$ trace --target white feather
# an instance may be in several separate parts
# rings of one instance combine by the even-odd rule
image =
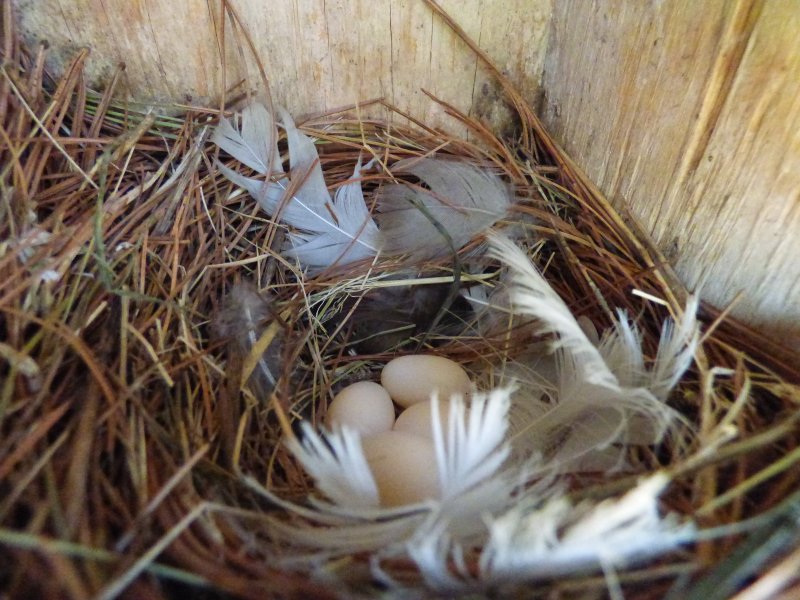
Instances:
[[[369,521],[352,521],[334,526],[301,526],[294,522],[287,522],[272,518],[270,522],[271,535],[276,539],[293,546],[319,550],[338,556],[368,551],[374,551],[399,542],[413,535],[423,518],[419,514],[396,519],[388,519]]]
[[[668,480],[662,473],[645,480],[619,500],[609,500],[593,506],[573,507],[566,498],[557,496],[540,506],[521,504],[489,524],[490,536],[480,558],[481,576],[487,582],[520,581],[571,574],[608,565],[619,567],[642,562],[693,540],[694,528],[690,525],[679,525],[674,518],[663,518],[659,516],[657,499]]]
[[[303,179],[302,187],[297,191],[298,195],[302,192],[310,208],[320,211],[330,199],[315,144],[311,138],[298,130],[290,114],[282,106],[278,108],[281,117],[281,122],[286,132],[289,154],[290,170],[296,176],[301,175]]]
[[[510,292],[511,301],[516,311],[534,317],[540,321],[539,334],[558,334],[558,341],[554,344],[554,348],[562,348],[575,360],[576,378],[594,383],[615,386],[617,382],[599,351],[589,339],[567,306],[539,273],[522,250],[507,238],[498,234],[490,236],[490,255],[509,266],[513,274],[513,286]]]
[[[695,296],[690,296],[676,332],[674,324],[669,321],[664,323],[655,362],[647,377],[647,387],[658,399],[665,400],[670,392],[675,386],[684,372],[689,368],[699,344],[700,334],[696,319],[698,300]]]
[[[468,406],[460,396],[451,397],[446,430],[441,422],[437,397],[432,398],[433,434],[442,497],[444,501],[459,495],[496,473],[509,454],[509,446],[503,443],[508,426],[511,388],[499,388],[487,394],[474,393]]]
[[[628,319],[624,310],[617,310],[618,318],[613,328],[604,333],[599,343],[598,348],[608,367],[616,377],[620,385],[626,387],[635,387],[643,385],[645,370],[644,359],[641,349],[641,334],[635,324]]]
[[[550,497],[555,490],[552,477],[541,476],[532,482],[532,472],[541,471],[541,466],[533,462],[526,466],[502,471],[463,494],[443,504],[438,511],[431,513],[426,521],[422,522],[405,544],[408,555],[416,564],[428,585],[440,591],[453,592],[470,588],[481,588],[481,582],[471,575],[464,560],[463,550],[480,547],[487,541],[488,527],[497,516],[505,513],[522,500],[542,499]]]
[[[418,567],[426,583],[429,587],[438,591],[445,591],[456,592],[462,588],[468,575],[467,568],[458,568],[458,564],[450,559],[454,556],[462,554],[460,546],[454,543],[448,529],[446,522],[441,521],[425,529],[421,529],[407,542],[406,547],[409,556]],[[454,565],[458,576],[453,571]]]
[[[501,179],[487,170],[462,162],[431,158],[402,160],[392,166],[392,172],[409,173],[419,178],[429,187],[429,191],[403,184],[386,185],[381,189],[378,203],[382,250],[390,254],[407,254],[414,260],[430,259],[446,255],[463,247],[474,237],[505,216],[511,201],[509,189]]]
[[[292,175],[273,181],[247,178],[218,162],[221,172],[235,184],[247,190],[265,212],[300,232],[289,236],[290,247],[285,254],[297,258],[301,265],[318,271],[338,263],[343,264],[378,254],[378,230],[361,196],[360,177],[360,162],[354,169],[353,180],[343,186],[332,204],[324,179],[317,151],[312,139],[297,130],[292,118],[284,109],[280,109],[283,127],[286,131]],[[270,147],[277,163],[271,171],[282,174],[276,141],[277,135],[272,118],[262,105],[253,104],[244,109],[241,119],[241,128],[237,129],[226,119],[222,119],[211,139],[225,151],[263,175],[267,173]],[[287,191],[295,187],[294,195],[286,199]],[[293,177],[302,183],[294,186]]]
[[[699,332],[696,321],[697,301],[695,297],[690,297],[677,330],[673,322],[668,320],[664,323],[655,361],[649,370],[645,366],[641,345],[641,334],[635,324],[631,322],[623,310],[618,310],[618,319],[611,330],[605,333],[599,347],[600,352],[622,387],[644,387],[661,401],[665,401],[669,393],[690,365],[699,342]]]
[[[540,333],[558,335],[555,345],[559,375],[555,393],[550,395],[541,383],[530,380],[520,385],[522,393],[515,397],[515,418],[514,447],[516,457],[542,452],[557,470],[582,470],[593,452],[618,448],[618,459],[611,463],[623,469],[625,446],[634,442],[646,444],[657,443],[680,416],[665,404],[666,395],[689,364],[697,336],[694,321],[682,323],[680,340],[668,333],[662,336],[662,342],[670,347],[663,352],[664,363],[654,375],[645,370],[639,333],[622,312],[612,331],[604,337],[599,349],[594,345],[567,307],[518,247],[505,237],[491,236],[492,255],[509,265],[514,275],[511,298],[516,310],[537,319]],[[550,396],[550,405],[543,405],[542,396]],[[649,389],[653,380],[660,386],[658,390]]]
[[[362,451],[359,432],[346,427],[330,432],[324,439],[308,424],[304,422],[302,443],[292,437],[286,444],[313,478],[318,488],[335,503],[355,509],[377,507],[379,503],[378,488]]]

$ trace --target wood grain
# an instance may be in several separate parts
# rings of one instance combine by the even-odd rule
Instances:
[[[555,135],[619,209],[628,207],[671,261],[686,284],[721,308],[735,301],[732,313],[800,351],[800,41],[800,0],[618,3],[571,0],[556,3],[543,83],[546,96],[542,108],[543,118]]]
[[[421,0],[228,0],[250,36],[268,77],[274,99],[296,115],[315,113],[380,96],[433,126],[455,125],[423,92],[423,88],[466,113],[482,105],[485,119],[493,120],[493,107],[477,101],[492,94],[494,86],[474,56]],[[28,41],[46,40],[51,46],[51,66],[57,73],[79,46],[92,49],[87,71],[94,86],[102,87],[120,63],[125,65],[122,90],[136,100],[197,103],[218,102],[225,89],[244,78],[255,87],[261,82],[255,59],[240,31],[223,15],[222,0],[26,0],[17,2],[18,22]],[[538,91],[550,14],[550,0],[507,0],[499,11],[491,0],[442,0],[442,4],[521,86],[526,96],[533,101]]]

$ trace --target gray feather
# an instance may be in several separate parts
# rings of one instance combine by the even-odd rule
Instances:
[[[277,134],[272,117],[263,105],[254,103],[243,109],[238,119],[230,120],[223,118],[215,129],[210,140],[237,160],[261,174],[267,174],[269,170],[268,165],[271,157],[272,163],[272,173],[283,173],[277,146]]]
[[[274,319],[271,309],[272,297],[258,292],[254,285],[247,283],[239,283],[233,287],[223,300],[221,308],[215,320],[214,329],[217,337],[226,340],[229,354],[237,357],[236,363],[242,364],[253,350],[270,321]],[[268,399],[282,372],[282,336],[278,335],[269,345],[256,364],[247,382],[256,396],[264,400]]]
[[[416,260],[430,259],[446,255],[463,247],[472,239],[506,215],[511,202],[510,189],[501,179],[487,170],[463,162],[431,158],[399,160],[392,168],[393,173],[408,173],[417,177],[428,186],[429,191],[402,183],[386,185],[380,191],[378,202],[382,251],[393,255],[406,254]]]

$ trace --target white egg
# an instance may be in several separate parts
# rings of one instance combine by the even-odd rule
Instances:
[[[419,402],[428,401],[433,393],[437,392],[440,399],[449,399],[450,395],[455,393],[466,395],[471,391],[471,383],[465,370],[457,363],[446,358],[432,355],[410,355],[396,358],[387,363],[381,374],[381,382],[394,401],[402,407],[408,407]]]
[[[393,430],[412,434],[424,437],[433,441],[433,436],[432,423],[433,409],[431,401],[417,403],[404,410],[397,418]],[[439,400],[439,415],[443,433],[446,435],[448,428],[448,419],[450,402],[446,400]]]
[[[329,405],[325,423],[331,428],[335,425],[341,426],[345,425],[358,431],[363,435],[367,436],[391,430],[395,420],[395,409],[389,394],[381,385],[368,381],[363,381],[348,386],[340,391]]]
[[[436,499],[440,497],[437,466],[433,442],[423,437],[398,431],[387,431],[362,439],[362,448],[378,488],[381,507],[393,507],[416,503],[429,499]]]

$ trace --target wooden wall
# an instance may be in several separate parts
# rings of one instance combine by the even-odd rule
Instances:
[[[47,40],[51,45],[52,68],[59,68],[80,46],[92,49],[87,71],[97,86],[109,78],[119,64],[124,63],[123,89],[137,99],[203,103],[218,101],[224,89],[245,78],[254,86],[262,81],[250,47],[229,13],[223,17],[222,4],[230,5],[245,27],[269,77],[273,98],[298,116],[383,97],[430,124],[443,123],[442,112],[420,91],[424,89],[466,112],[475,106],[490,114],[497,103],[485,101],[496,97],[495,85],[478,66],[478,60],[422,0],[173,0],[16,0],[19,28],[30,41]],[[440,3],[462,26],[518,82],[531,100],[538,88],[550,15],[550,0],[503,0],[501,12],[493,0],[444,0]]]
[[[699,286],[703,297],[722,308],[738,298],[732,313],[800,350],[800,0],[738,0],[622,2],[580,0],[556,1],[543,82],[545,99],[541,109],[545,122],[575,160],[619,208],[628,206],[690,287]]]
[[[800,0],[630,0],[441,0],[441,4],[534,102],[542,86],[541,114],[559,141],[619,208],[629,208],[691,287],[700,286],[703,297],[723,308],[737,297],[734,314],[800,350]],[[461,109],[501,122],[503,109],[494,103],[496,92],[473,56],[421,0],[231,0],[267,70],[275,99],[299,116],[381,96],[434,126],[444,123],[441,112],[420,92],[424,88]],[[244,78],[256,84],[260,77],[245,41],[222,16],[220,0],[16,0],[18,21],[29,40],[47,39],[52,47],[52,65],[55,69],[80,46],[93,50],[89,70],[96,85],[102,86],[120,62],[126,64],[123,89],[136,99],[203,103],[218,99],[223,89]]]

